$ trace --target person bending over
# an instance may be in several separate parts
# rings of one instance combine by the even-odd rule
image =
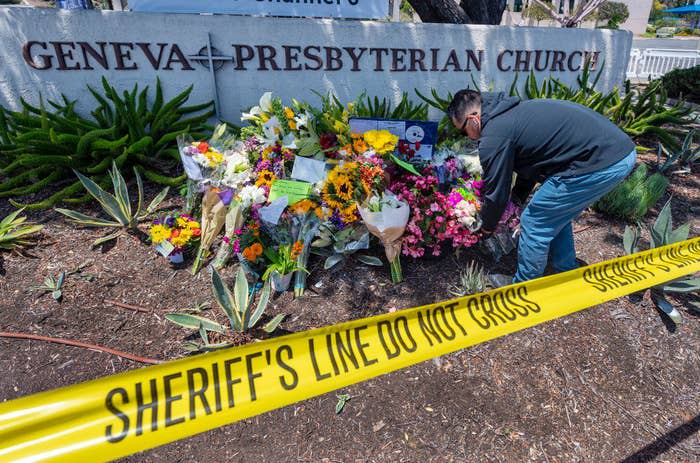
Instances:
[[[482,190],[481,231],[486,238],[494,232],[509,198],[518,206],[526,205],[521,215],[517,270],[513,279],[515,283],[537,278],[543,275],[550,253],[554,270],[561,272],[577,268],[572,226],[572,220],[599,198],[611,190],[631,172],[636,162],[635,144],[625,133],[604,116],[584,106],[569,101],[546,99],[523,100],[500,93],[461,90],[456,93],[447,110],[454,126],[471,139],[478,141],[479,157],[482,165],[484,186]],[[542,184],[527,204],[526,200],[537,183]],[[517,176],[511,191],[514,172]]]

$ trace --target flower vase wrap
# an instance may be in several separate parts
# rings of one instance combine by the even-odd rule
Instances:
[[[231,203],[225,217],[225,235],[231,243],[235,238],[235,231],[243,227],[244,219],[243,215],[244,209],[242,204],[234,200]],[[224,241],[223,240],[211,265],[216,269],[219,270],[224,267],[233,251],[232,245]]]
[[[222,201],[218,192],[213,189],[209,189],[204,195],[202,202],[201,235],[200,245],[195,257],[191,272],[192,274],[196,274],[201,268],[203,259],[224,225],[226,216],[226,207]]]
[[[299,218],[299,223],[297,240],[304,242],[303,248],[297,259],[298,266],[302,268],[306,268],[311,250],[311,243],[319,228],[320,224],[319,218],[312,211]],[[308,273],[301,270],[296,270],[294,280],[294,293],[295,297],[302,297],[305,291]]]
[[[401,282],[403,279],[400,261],[401,245],[401,240],[408,222],[410,210],[406,203],[397,199],[390,191],[384,193],[381,202],[374,197],[364,204],[357,207],[367,228],[372,234],[380,239],[384,246],[386,255],[391,267],[392,280],[394,283]],[[371,203],[378,205],[380,209],[372,207],[376,212],[370,211]]]
[[[282,275],[279,272],[275,271],[271,274],[270,280],[271,278],[271,284],[273,289],[278,292],[282,292],[287,291],[290,285],[292,277],[295,274],[292,272]]]

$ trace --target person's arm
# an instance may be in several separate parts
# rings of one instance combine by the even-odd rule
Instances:
[[[524,205],[527,199],[534,188],[537,182],[531,179],[523,177],[522,175],[518,174],[514,185],[511,191],[511,200],[516,206],[521,207]]]
[[[489,235],[494,232],[503,213],[510,195],[514,162],[514,154],[510,140],[502,137],[489,137],[481,140],[479,144],[480,158],[484,172],[482,178],[484,185],[482,189],[482,207],[481,211],[482,225],[481,231],[485,235]]]

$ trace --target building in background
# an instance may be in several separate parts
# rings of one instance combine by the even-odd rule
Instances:
[[[630,30],[636,35],[640,35],[645,32],[652,6],[653,0],[617,0],[626,4],[629,10],[629,19],[620,25],[620,29]],[[507,0],[508,10],[504,15],[502,24],[507,25],[539,26],[554,27],[559,25],[553,21],[541,21],[539,24],[534,20],[522,17],[523,10],[527,7],[528,0]],[[579,4],[582,0],[552,0],[555,6],[560,14],[569,14],[576,9]],[[595,21],[586,21],[581,26],[592,28],[596,25]]]

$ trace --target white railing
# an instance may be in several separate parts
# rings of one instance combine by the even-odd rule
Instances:
[[[674,69],[681,68],[689,68],[700,64],[700,50],[680,50],[658,49],[647,49],[643,50],[635,49],[631,49],[630,59],[627,71],[627,78],[648,79],[648,78],[655,79]]]

